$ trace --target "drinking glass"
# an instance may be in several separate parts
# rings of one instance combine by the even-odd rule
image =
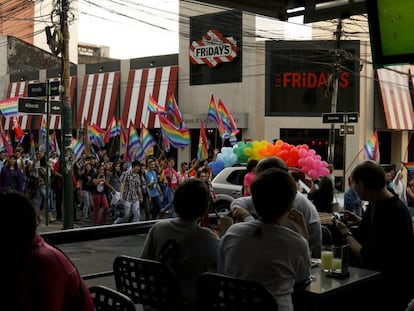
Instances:
[[[333,259],[334,255],[333,251],[333,247],[329,245],[324,245],[322,246],[321,257],[321,269],[326,272],[328,272],[332,271],[333,267]]]

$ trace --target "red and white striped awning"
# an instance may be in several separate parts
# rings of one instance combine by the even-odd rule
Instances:
[[[409,74],[410,66],[413,73],[414,66],[403,65],[401,66],[394,66],[386,68],[377,69],[377,73],[380,87],[382,101],[384,109],[387,126],[388,129],[401,130],[412,130],[414,122],[414,113],[409,88]]]
[[[160,126],[159,121],[155,114],[149,111],[147,107],[150,94],[157,101],[160,106],[165,107],[168,100],[168,95],[177,93],[176,92],[178,77],[178,66],[167,66],[163,67],[131,70],[129,73],[128,81],[122,115],[122,121],[125,126],[129,126],[131,120],[136,127],[140,127],[141,121],[145,126],[147,128],[159,128]]]
[[[38,130],[41,126],[42,117],[35,115],[25,114],[21,114],[16,116],[18,123],[23,130],[27,130],[34,129]],[[28,92],[28,85],[34,83],[39,83],[38,79],[29,81],[13,82],[9,83],[7,94],[7,98],[18,96],[27,96]],[[49,129],[61,129],[61,115],[50,115],[49,120]],[[70,79],[70,93],[71,103],[73,107],[75,93],[76,91],[77,77],[72,76]],[[10,130],[12,129],[12,121],[14,117],[10,117],[8,118],[4,118],[3,123],[3,128]],[[54,96],[49,99],[58,101],[60,100],[60,96]],[[48,81],[60,81],[60,78],[53,78]],[[43,118],[47,117],[43,114]]]
[[[77,116],[76,127],[79,128],[82,122],[86,121],[90,124],[97,124],[101,129],[106,129],[110,121],[111,122],[114,115],[118,98],[120,78],[120,72],[109,72],[107,73],[100,73],[85,75],[83,83],[82,92],[79,104]]]

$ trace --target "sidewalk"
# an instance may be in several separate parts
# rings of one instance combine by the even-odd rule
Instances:
[[[47,226],[46,227],[45,223],[43,219],[39,225],[38,224],[37,231],[39,233],[45,232],[58,231],[63,230],[63,223],[64,222],[60,221],[49,222]],[[93,225],[92,221],[74,221],[73,224],[73,229],[77,228],[94,226]]]

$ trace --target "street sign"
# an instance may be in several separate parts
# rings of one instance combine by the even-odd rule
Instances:
[[[323,119],[323,123],[343,123],[344,121],[344,114],[342,113],[323,113],[322,115]]]
[[[346,134],[349,135],[354,135],[355,133],[355,129],[354,125],[347,125],[347,130]],[[339,134],[340,136],[344,136],[345,134],[345,125],[340,125],[340,129]]]
[[[18,111],[22,113],[33,114],[44,114],[45,112],[46,104],[45,100],[41,99],[31,98],[18,97]]]
[[[19,97],[18,100],[18,112],[29,114],[38,115],[46,114],[47,113],[46,108],[47,108],[45,99],[29,98],[23,97]],[[51,101],[49,102],[50,108],[49,113],[55,115],[60,115],[61,113],[61,102],[59,101]]]
[[[46,83],[32,83],[28,84],[28,96],[30,97],[34,97],[47,96],[46,87]],[[50,95],[53,96],[58,96],[59,94],[59,85],[60,85],[59,81],[53,81],[49,83],[50,91]]]
[[[61,113],[61,102],[59,101],[50,101],[50,109],[49,113],[55,115],[60,115]]]
[[[350,112],[348,113],[347,114],[348,119],[347,122],[350,123],[357,123],[358,121],[358,113],[356,112]]]
[[[60,92],[59,93],[60,82],[58,81],[53,81],[49,83],[50,91],[50,95],[53,96],[59,96]]]
[[[351,112],[347,113],[341,112],[337,112],[339,113],[323,113],[322,115],[323,119],[323,123],[346,123],[344,122],[351,123],[357,123],[358,121],[358,113],[356,112]]]

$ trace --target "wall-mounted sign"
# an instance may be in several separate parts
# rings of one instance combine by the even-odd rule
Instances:
[[[215,67],[217,64],[225,62],[232,62],[237,55],[237,44],[236,40],[232,37],[226,37],[217,30],[215,29],[210,29],[202,38],[202,40],[197,41],[193,41],[190,47],[190,61],[195,65],[201,65],[205,64],[211,67]]]

